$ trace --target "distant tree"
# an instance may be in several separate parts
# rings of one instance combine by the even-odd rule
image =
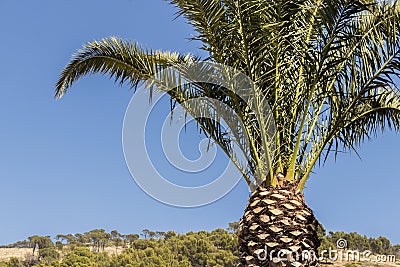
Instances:
[[[55,244],[56,248],[61,251],[62,250],[64,245],[63,244],[61,241],[56,241]]]
[[[97,253],[93,255],[92,260],[99,265],[96,267],[117,267],[116,265],[112,265],[112,257],[109,256],[108,253],[104,252],[100,253]]]
[[[30,244],[28,240],[22,240],[24,241],[19,241],[15,243],[6,245],[0,246],[0,248],[29,248],[30,246]]]
[[[220,250],[226,250],[232,252],[236,252],[238,243],[237,244],[237,240],[236,236],[235,238],[227,231],[224,229],[220,228],[214,230],[210,233],[207,234],[207,239],[210,240],[215,247]]]
[[[59,260],[60,256],[59,252],[57,251],[55,247],[51,247],[47,248],[44,248],[39,250],[39,262],[43,264],[50,265],[51,265]]]
[[[127,242],[128,242],[130,247],[132,247],[134,241],[138,239],[139,239],[139,235],[137,234],[129,234],[125,235],[125,238]]]
[[[111,231],[111,240],[116,249],[116,254],[118,254],[118,247],[122,245],[123,245],[124,242],[123,241],[121,237],[123,236],[116,230],[112,230],[114,231]]]
[[[382,245],[382,249],[384,254],[387,254],[392,253],[391,249],[391,245],[390,240],[385,237],[380,236],[379,238],[378,236],[378,239]]]
[[[176,236],[176,232],[171,230],[170,230],[166,232],[164,236],[165,236],[165,239],[168,239],[172,237]]]
[[[104,252],[104,248],[111,238],[111,234],[107,233],[104,229],[97,229],[93,230],[84,234],[84,236],[88,238],[92,244],[95,251],[98,252],[99,252],[101,248]]]
[[[33,250],[33,256],[35,253],[36,249],[42,249],[52,247],[54,246],[54,244],[51,239],[50,236],[40,236],[36,235],[34,236],[28,237],[28,241],[30,246]]]
[[[35,235],[36,236],[32,236],[28,237],[29,246],[33,249],[32,255],[33,254],[34,256],[35,252],[35,251],[38,246],[38,242],[39,236]]]
[[[42,249],[49,248],[53,248],[54,246],[54,244],[50,237],[51,236],[40,236],[38,240],[38,244],[39,250]]]
[[[64,234],[60,234],[55,237],[58,241],[64,242],[68,244],[72,244],[76,242],[77,241],[75,236],[71,234],[63,235]]]
[[[228,231],[232,233],[235,233],[236,234],[238,230],[239,226],[239,222],[232,222],[228,224]]]
[[[77,247],[67,255],[60,265],[60,267],[98,267],[98,265],[94,260],[94,255],[87,248]]]
[[[131,266],[133,267],[135,263],[134,259],[130,255],[124,254],[120,254],[122,255],[118,255],[114,257],[113,256],[112,262],[112,266]]]
[[[112,241],[116,249],[116,254],[118,254],[118,247],[122,246],[124,243],[122,239],[120,238],[114,238]]]
[[[85,233],[83,234],[78,233],[74,235],[75,241],[77,244],[81,245],[85,245],[91,242],[90,237],[88,233]]]
[[[155,237],[158,238],[165,238],[165,235],[166,233],[162,231],[156,231],[155,233]]]
[[[142,235],[144,239],[148,239],[146,238],[150,237],[151,233],[151,231],[147,229],[143,229],[142,232],[141,237]]]
[[[369,241],[372,252],[376,254],[382,254],[383,252],[383,245],[381,240],[373,238],[370,238]]]

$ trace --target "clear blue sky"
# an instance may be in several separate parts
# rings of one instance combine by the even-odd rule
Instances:
[[[25,0],[0,0],[0,123],[0,244],[11,243],[35,234],[56,236],[56,234],[84,232],[95,228],[116,229],[123,233],[138,233],[144,228],[163,231],[172,229],[181,232],[225,228],[229,222],[239,220],[245,207],[249,190],[242,181],[230,194],[215,203],[199,208],[177,208],[162,204],[145,194],[133,181],[124,160],[121,142],[122,123],[125,111],[133,93],[125,87],[121,88],[106,78],[99,75],[87,77],[79,81],[61,101],[53,100],[54,86],[60,72],[74,52],[88,41],[109,36],[116,36],[139,41],[146,47],[190,52],[204,57],[204,52],[196,48],[201,44],[187,41],[194,31],[181,19],[174,20],[176,10],[162,0],[120,0],[116,1],[94,0],[79,1],[75,0],[62,1],[46,0],[31,1]],[[374,237],[382,235],[387,237],[394,243],[400,243],[399,191],[400,187],[399,160],[400,141],[398,135],[387,132],[363,146],[360,152],[362,160],[351,154],[340,155],[337,162],[331,161],[321,168],[316,169],[305,190],[306,199],[323,225],[329,230],[355,231]],[[190,156],[196,155],[199,136],[190,126],[186,136],[182,137],[186,153]],[[179,179],[194,180],[193,176],[187,174]],[[161,161],[162,157],[154,153],[155,160]],[[208,182],[207,177],[195,177]],[[194,184],[202,184],[202,180],[196,180]],[[154,144],[153,151],[159,148]]]

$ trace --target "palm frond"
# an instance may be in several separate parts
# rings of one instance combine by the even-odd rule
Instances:
[[[109,38],[89,43],[75,55],[62,73],[56,87],[56,97],[61,97],[73,83],[82,76],[93,73],[103,73],[122,83],[127,83],[136,88],[139,83],[146,81],[155,86],[166,89],[171,99],[171,108],[178,104],[195,117],[201,130],[217,143],[239,169],[249,184],[254,180],[264,180],[268,184],[275,184],[274,174],[281,172],[302,189],[316,163],[330,154],[343,150],[356,150],[362,142],[383,129],[399,130],[400,113],[399,108],[400,97],[397,85],[400,74],[400,2],[393,0],[315,0],[167,0],[180,9],[177,15],[183,15],[198,33],[194,38],[202,42],[202,48],[209,52],[208,64],[204,64],[191,73],[199,58],[175,53],[146,50],[135,44],[116,38]],[[241,84],[233,77],[244,75],[245,83]],[[246,157],[243,162],[234,151],[239,151]],[[270,125],[275,125],[276,133],[271,135]],[[219,64],[227,67],[217,68],[213,64]]]
[[[154,74],[161,70],[171,66],[197,60],[196,58],[190,55],[181,55],[177,53],[145,50],[136,43],[125,41],[121,38],[112,37],[105,38],[100,41],[94,41],[87,44],[73,56],[70,62],[62,72],[56,85],[56,98],[62,97],[70,86],[80,78],[88,74],[98,73],[107,74],[117,82],[124,83],[129,83],[133,88],[137,87],[139,83],[147,80],[153,78]]]

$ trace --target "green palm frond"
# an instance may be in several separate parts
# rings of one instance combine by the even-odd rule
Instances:
[[[235,131],[238,144],[247,159],[245,163],[238,161],[237,155],[232,153],[231,140],[227,139],[227,132],[237,128],[239,121],[226,116],[223,119],[230,124],[230,129],[223,129],[220,123],[221,119],[215,111],[215,107],[201,106],[191,106],[189,100],[203,97],[210,98],[219,98],[220,102],[232,105],[232,97],[238,98],[233,92],[221,97],[221,89],[206,81],[202,83],[181,83],[182,76],[190,80],[190,76],[182,67],[199,60],[189,55],[182,56],[176,53],[143,50],[139,45],[112,37],[104,40],[89,43],[81,50],[76,53],[71,61],[62,73],[56,86],[56,98],[62,97],[70,86],[81,77],[88,74],[97,73],[106,74],[120,83],[127,83],[136,88],[140,82],[148,82],[152,89],[156,84],[160,90],[165,90],[171,96],[171,109],[176,103],[181,104],[186,103],[184,106],[187,112],[192,115],[208,113],[209,118],[199,117],[197,121],[203,131],[218,144],[239,169],[249,184],[252,170],[248,168],[253,162],[249,148],[244,146],[244,138],[239,131]],[[174,67],[171,73],[165,73],[170,67]],[[167,85],[165,81],[172,82],[175,86]],[[179,65],[181,73],[176,72]],[[210,73],[202,77],[211,77]],[[161,72],[163,77],[157,77]],[[236,108],[241,108],[239,103]],[[193,76],[191,80],[196,80]]]
[[[196,118],[201,129],[222,148],[240,170],[247,181],[263,179],[269,184],[275,184],[274,174],[281,172],[302,189],[316,163],[325,157],[340,150],[356,150],[363,141],[383,129],[400,130],[400,98],[397,84],[400,73],[400,5],[398,1],[356,0],[277,0],[169,0],[198,32],[194,38],[203,43],[202,48],[210,53],[207,62],[223,64],[248,77],[253,84],[246,100],[229,85],[215,84],[213,80],[198,82],[184,68],[200,60],[192,56],[174,53],[145,50],[138,45],[115,38],[91,42],[76,54],[62,73],[57,86],[56,96],[61,97],[72,84],[82,76],[91,73],[103,73],[122,83],[127,83],[134,87],[145,81],[162,86],[154,75],[171,67],[178,68],[180,74],[172,73],[167,77],[174,80],[175,88],[167,92],[171,98],[171,107],[179,103],[191,114],[208,114],[208,118]],[[192,99],[213,99],[220,102],[222,106],[196,104]],[[232,150],[235,143],[245,156],[245,162],[240,162]],[[272,118],[276,127],[276,134],[272,137],[267,128]],[[205,64],[203,72],[211,71]],[[271,140],[276,140],[276,148],[271,144]],[[228,129],[222,126],[223,121],[228,124]],[[182,77],[190,81],[182,84]],[[237,116],[226,116],[234,112]]]
[[[139,83],[153,78],[154,74],[162,70],[175,64],[183,64],[189,62],[199,60],[191,55],[181,55],[177,53],[145,50],[138,45],[115,37],[111,37],[98,41],[94,41],[87,44],[75,54],[68,65],[62,72],[56,86],[56,98],[62,97],[70,86],[80,78],[88,74],[98,73],[107,74],[117,82],[124,83],[129,83],[133,88],[137,87]]]
[[[316,85],[317,92],[316,97],[320,99],[312,101],[313,105],[312,110],[318,109],[317,115],[313,115],[308,124],[307,136],[302,146],[303,154],[300,159],[306,158],[306,153],[309,160],[302,163],[306,170],[300,183],[303,186],[315,163],[323,152],[328,155],[330,151],[337,151],[339,143],[346,148],[353,149],[356,141],[360,141],[375,129],[374,124],[380,121],[363,121],[370,124],[357,125],[369,130],[353,129],[353,134],[359,138],[351,139],[349,135],[343,136],[337,135],[348,127],[348,122],[356,118],[361,110],[368,108],[368,104],[379,103],[382,96],[393,95],[393,100],[389,119],[395,121],[399,119],[398,104],[398,90],[394,78],[400,74],[399,56],[400,48],[397,36],[400,28],[399,21],[398,5],[396,1],[392,7],[388,4],[363,6],[365,9],[355,12],[351,19],[347,21],[340,34],[333,38],[329,36],[328,42],[337,45],[330,45],[329,49],[324,48],[327,52],[324,61],[320,63],[321,67],[320,91]],[[398,124],[392,128],[399,130]],[[312,146],[313,150],[307,150],[308,146]],[[384,107],[380,112],[387,112]]]

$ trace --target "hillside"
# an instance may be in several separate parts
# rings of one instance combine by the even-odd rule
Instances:
[[[24,260],[32,256],[32,249],[30,248],[0,248],[0,262],[5,262],[9,260],[10,258],[15,257]],[[38,255],[37,251],[35,256],[37,257]]]
[[[53,239],[48,236],[32,236],[24,240],[0,248],[0,266],[15,267],[66,267],[73,266],[106,267],[134,266],[153,267],[171,266],[176,267],[201,267],[205,266],[222,267],[234,267],[239,254],[237,250],[236,224],[232,223],[228,229],[217,229],[210,232],[205,231],[191,232],[184,234],[179,234],[173,231],[163,232],[145,229],[139,234],[122,234],[115,230],[109,233],[102,229],[97,229],[81,234],[60,234]],[[322,263],[327,266],[344,266],[348,267],[365,266],[400,266],[400,245],[391,245],[389,240],[385,237],[371,238],[354,233],[334,232],[327,234],[322,228],[320,232],[321,244],[319,256],[323,250],[339,253],[336,261],[328,260],[327,252]],[[370,262],[357,258],[353,251],[368,251],[372,253],[369,257]],[[336,240],[345,240],[346,248],[336,250],[339,245]]]

